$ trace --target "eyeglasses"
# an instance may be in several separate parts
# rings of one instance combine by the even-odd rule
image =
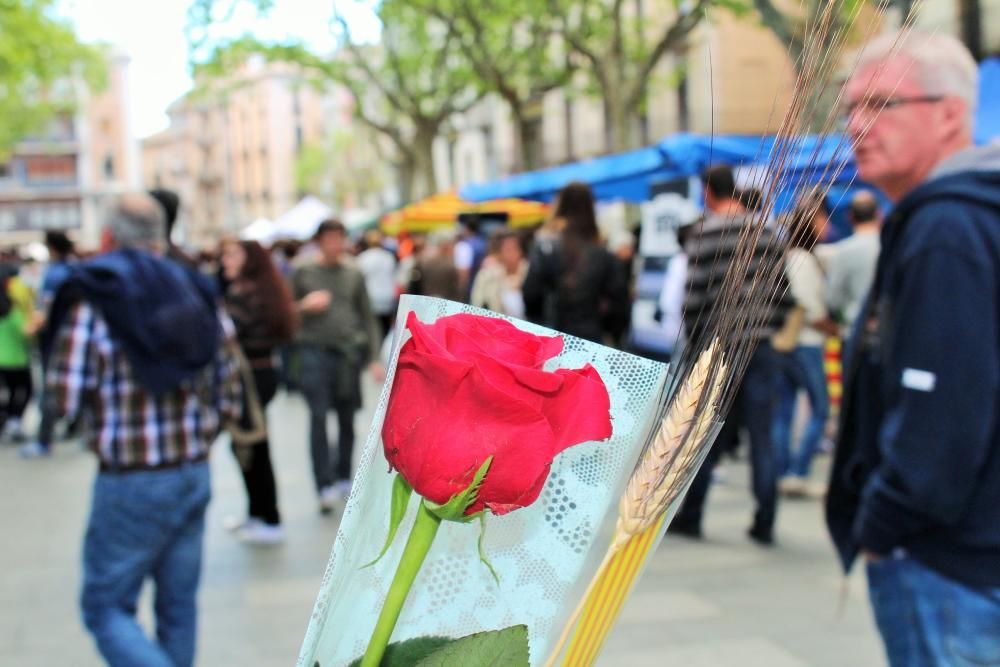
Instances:
[[[924,96],[889,98],[866,97],[846,105],[842,109],[841,118],[845,121],[856,114],[860,113],[868,116],[907,105],[929,103],[934,103],[942,100],[945,96],[939,95]]]

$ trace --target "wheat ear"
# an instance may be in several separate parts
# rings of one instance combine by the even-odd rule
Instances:
[[[721,363],[713,375],[712,369],[715,356],[721,352],[717,338],[701,354],[671,403],[659,430],[630,479],[619,504],[619,515],[613,539],[602,561],[564,628],[544,667],[554,666],[582,612],[587,600],[615,556],[632,538],[648,529],[676,497],[681,487],[679,483],[696,458],[701,445],[716,418],[716,404],[725,379],[726,367]],[[702,400],[709,382],[711,387],[707,400]]]
[[[619,503],[619,516],[612,545],[615,551],[620,550],[633,537],[645,531],[656,521],[678,494],[679,482],[692,465],[716,417],[717,402],[725,379],[726,367],[720,361],[718,370],[711,372],[717,355],[721,355],[717,338],[701,354],[670,406],[659,431],[633,474]],[[710,384],[707,399],[704,393]]]

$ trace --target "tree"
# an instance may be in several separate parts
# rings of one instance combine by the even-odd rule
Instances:
[[[67,22],[54,18],[54,0],[6,0],[0,4],[0,86],[0,161],[7,157],[16,142],[45,126],[54,114],[72,111],[77,101],[76,83],[87,83],[92,90],[98,90],[103,84],[107,66],[98,47],[81,44]]]
[[[820,132],[830,131],[833,120],[833,107],[836,101],[836,91],[833,85],[834,73],[847,46],[866,37],[857,28],[857,19],[865,8],[866,0],[806,0],[792,12],[784,12],[778,9],[771,0],[753,0],[753,5],[763,23],[785,47],[796,71],[796,90],[804,95],[802,105],[802,129]],[[911,10],[909,3],[898,3],[908,17]]]
[[[455,43],[475,70],[478,85],[483,92],[497,94],[509,107],[513,123],[515,151],[514,171],[535,169],[541,164],[541,152],[539,126],[541,119],[541,105],[546,93],[570,84],[574,69],[566,57],[559,38],[559,23],[543,0],[412,0],[411,5],[425,12],[447,26]]]
[[[456,47],[454,34],[437,20],[414,8],[404,0],[383,0],[376,11],[383,28],[381,44],[373,45],[360,43],[353,38],[346,20],[335,10],[330,24],[339,36],[340,48],[335,57],[321,57],[299,42],[267,43],[248,37],[212,45],[211,25],[227,20],[241,0],[229,0],[224,4],[214,0],[198,0],[189,11],[189,42],[193,55],[202,54],[201,71],[220,75],[251,53],[261,53],[269,59],[298,64],[317,86],[342,85],[354,96],[356,117],[367,126],[385,136],[397,149],[403,199],[432,194],[438,188],[433,159],[433,145],[439,131],[450,117],[464,111],[482,97],[473,84],[474,71]],[[248,0],[264,13],[270,8],[270,0]]]
[[[624,0],[546,0],[550,13],[559,21],[559,31],[567,46],[586,63],[586,69],[602,101],[605,121],[605,147],[609,152],[639,147],[641,118],[654,70],[667,54],[683,48],[689,35],[705,18],[711,9],[725,9],[742,13],[748,8],[742,0],[670,0],[674,13],[674,19],[653,34],[648,16],[641,16],[629,11]]]
[[[296,183],[299,190],[316,194],[333,203],[340,209],[363,206],[369,201],[380,196],[386,186],[384,163],[380,154],[377,138],[371,136],[372,132],[351,132],[341,129],[336,131],[327,140],[305,146],[296,161]]]

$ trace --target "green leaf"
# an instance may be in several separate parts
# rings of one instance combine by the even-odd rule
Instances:
[[[376,559],[361,568],[364,569],[373,566],[386,554],[392,543],[402,520],[405,514],[413,489],[398,472],[393,484],[389,526],[389,530],[385,544]]]
[[[439,505],[428,500],[423,501],[428,510],[443,520],[448,520],[466,523],[478,517],[479,513],[469,516],[465,514],[466,510],[476,502],[480,489],[494,457],[490,456],[479,468],[469,486],[464,490],[456,494],[444,505]]]
[[[485,512],[479,513],[480,525],[480,535],[478,541],[479,556],[482,563],[487,567],[498,586],[500,583],[500,579],[494,568],[486,555],[484,542],[486,529],[486,517]]]
[[[456,641],[450,638],[439,636],[424,636],[390,644],[387,648],[379,667],[411,667],[451,642]],[[358,658],[349,664],[348,667],[359,667],[363,658]]]
[[[416,667],[527,667],[530,663],[527,625],[518,625],[501,630],[474,634],[450,642],[422,660],[416,663]]]

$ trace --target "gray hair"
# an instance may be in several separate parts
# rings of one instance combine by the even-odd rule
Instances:
[[[956,38],[948,34],[928,33],[912,30],[900,30],[881,35],[864,46],[857,61],[858,70],[867,65],[886,61],[896,57],[901,57],[912,62],[911,74],[927,94],[959,98],[966,102],[968,123],[970,130],[973,123],[978,97],[978,66],[968,49]]]
[[[117,246],[136,247],[153,250],[163,249],[167,243],[165,211],[157,201],[147,194],[137,192],[123,195],[113,202],[105,216],[105,227],[109,229]]]

